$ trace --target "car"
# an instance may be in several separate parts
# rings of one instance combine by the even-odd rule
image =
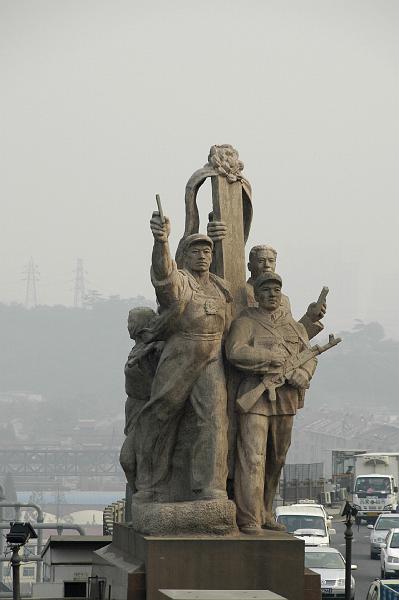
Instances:
[[[330,526],[330,521],[323,506],[312,504],[307,504],[301,503],[292,505],[280,506],[275,509],[275,517],[277,522],[282,524],[286,527],[287,531],[304,540],[306,546],[329,546],[330,542],[330,535],[337,533]]]
[[[332,600],[340,598],[345,598],[345,561],[342,555],[337,549],[330,547],[313,547],[305,546],[305,567],[319,574],[321,578],[321,584],[322,600]],[[355,596],[355,581],[352,575],[351,580],[351,599],[353,600]],[[351,565],[352,570],[358,569],[356,565]]]
[[[372,530],[370,536],[370,558],[374,559],[379,557],[381,550],[381,543],[385,542],[386,537],[390,529],[399,527],[399,514],[385,514],[380,515],[374,525],[368,525],[368,528]]]
[[[391,598],[399,598],[399,579],[395,580],[384,580],[376,579],[370,586],[365,600],[388,600]]]
[[[391,577],[399,577],[399,528],[394,528],[389,531],[384,542],[381,545],[381,553],[380,557],[381,563],[381,579],[387,579]]]

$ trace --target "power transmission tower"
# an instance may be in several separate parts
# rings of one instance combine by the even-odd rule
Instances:
[[[78,257],[75,272],[74,297],[74,307],[83,307],[83,302],[85,298],[86,293],[85,278],[85,273],[83,265],[83,260]]]
[[[37,265],[34,262],[33,258],[31,257],[28,264],[25,268],[24,273],[27,276],[22,280],[26,281],[25,307],[28,308],[32,307],[36,307],[38,303],[37,296],[37,283],[39,279],[39,273]]]

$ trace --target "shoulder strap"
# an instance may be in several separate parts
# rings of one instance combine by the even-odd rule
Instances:
[[[270,333],[275,336],[280,343],[289,351],[289,354],[291,354],[291,349],[286,342],[284,338],[279,332],[278,330],[272,327],[271,327],[260,319],[258,317],[255,313],[256,308],[255,310],[250,313],[252,319],[256,321],[265,329]]]

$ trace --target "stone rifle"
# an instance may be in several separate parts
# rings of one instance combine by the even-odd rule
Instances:
[[[333,334],[329,334],[329,342],[322,346],[315,345],[300,352],[297,356],[286,361],[282,369],[282,373],[270,375],[266,374],[255,388],[243,394],[237,401],[239,410],[244,413],[249,411],[255,404],[266,390],[268,391],[269,399],[272,403],[276,401],[276,388],[280,387],[284,384],[286,380],[290,378],[295,370],[303,365],[311,359],[321,354],[339,344],[343,340],[340,338],[335,338]]]

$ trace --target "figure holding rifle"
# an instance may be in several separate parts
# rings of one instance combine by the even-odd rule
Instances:
[[[233,323],[226,342],[226,354],[231,363],[244,374],[237,395],[238,425],[234,489],[238,525],[242,532],[252,535],[262,534],[262,528],[283,529],[272,517],[272,505],[280,476],[291,441],[291,433],[295,414],[304,404],[304,396],[317,365],[316,356],[340,342],[331,335],[328,345],[311,347],[304,324],[295,321],[281,303],[282,278],[271,270],[256,278],[254,285],[255,299],[259,306],[245,309]]]

